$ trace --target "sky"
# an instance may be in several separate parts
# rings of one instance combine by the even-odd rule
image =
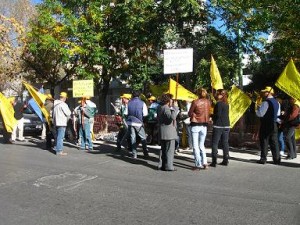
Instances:
[[[35,4],[39,3],[43,0],[31,0],[32,3]]]

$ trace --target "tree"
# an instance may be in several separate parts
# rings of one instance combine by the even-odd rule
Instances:
[[[38,6],[38,16],[31,22],[31,31],[27,36],[29,45],[24,55],[28,67],[35,71],[35,75],[30,79],[37,79],[43,82],[47,82],[50,87],[54,87],[67,78],[74,76],[78,79],[88,79],[99,78],[99,72],[94,65],[102,65],[106,59],[105,54],[101,45],[101,40],[102,34],[100,30],[102,19],[100,8],[100,3],[85,1],[81,2],[77,1],[55,1],[47,0]]]
[[[266,79],[266,83],[273,85],[287,64],[291,57],[293,58],[295,63],[298,68],[300,67],[300,62],[299,58],[300,54],[300,43],[299,39],[300,27],[299,23],[296,22],[300,15],[300,6],[296,1],[292,0],[278,1],[280,2],[270,0],[265,2],[263,9],[269,16],[269,22],[271,37],[272,37],[270,42],[266,44],[264,52],[260,56],[261,62],[254,70],[255,74],[254,79],[259,81],[262,77]],[[255,83],[260,84],[260,81]],[[260,88],[259,84],[257,88]]]
[[[263,1],[245,0],[241,1],[212,1],[213,9],[218,11],[217,15],[224,21],[225,29],[229,36],[236,37],[238,29],[240,29],[239,37],[243,44],[243,52],[254,54],[260,57],[262,61],[259,66],[256,62],[251,66],[254,71],[254,81],[259,80],[258,84],[265,85],[260,81],[265,80],[266,83],[269,79],[273,84],[288,61],[292,57],[298,59],[300,46],[299,38],[300,26],[296,21],[298,20],[300,12],[300,5],[294,0],[286,0],[282,1],[270,0]],[[273,42],[267,43],[266,35],[273,33]]]
[[[218,68],[221,74],[223,83],[225,88],[229,89],[233,83],[235,77],[236,63],[237,54],[236,49],[236,45],[233,41],[228,39],[225,35],[223,35],[212,26],[208,26],[206,32],[198,35],[201,35],[194,44],[194,49],[198,49],[195,55],[196,68],[195,73],[190,80],[197,81],[192,83],[195,85],[191,88],[195,89],[201,86],[202,87],[211,88],[210,68],[211,54],[216,59]]]
[[[3,0],[0,9],[0,36],[1,40],[0,45],[0,83],[1,91],[8,89],[12,89],[20,95],[22,88],[21,80],[23,75],[24,65],[21,57],[23,50],[26,45],[25,37],[27,26],[28,20],[30,16],[34,15],[34,10],[29,1],[25,0],[26,1],[15,0],[11,1]]]
[[[58,74],[61,69],[69,78],[73,73],[78,78],[94,78],[97,88],[105,99],[111,78],[116,76],[124,78],[135,88],[141,88],[147,82],[162,74],[161,53],[164,46],[164,37],[167,30],[171,27],[179,26],[182,31],[184,23],[189,24],[195,21],[189,13],[199,14],[199,6],[197,1],[174,1],[159,4],[152,0],[142,1],[135,0],[131,1],[119,1],[112,5],[109,1],[54,1],[46,0],[38,8],[38,17],[32,22],[32,30],[28,36],[29,44],[25,56],[27,64],[37,72],[34,79],[47,80],[48,82],[60,80]],[[97,70],[102,67],[101,74]],[[73,70],[67,70],[70,65]],[[172,5],[172,10],[168,9]],[[192,28],[188,27],[184,31]],[[173,9],[177,11],[174,14]]]

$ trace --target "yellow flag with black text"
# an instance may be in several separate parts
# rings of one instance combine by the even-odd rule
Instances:
[[[198,96],[192,93],[192,92],[185,88],[174,80],[170,78],[169,85],[169,93],[172,94],[175,99],[177,96],[177,100],[181,100],[192,101],[198,98]]]
[[[211,84],[212,88],[216,90],[221,89],[223,89],[223,84],[221,76],[216,63],[212,55],[211,56],[211,64],[210,68]]]
[[[300,75],[292,59],[289,62],[282,73],[277,80],[275,84],[276,86],[290,96],[298,100],[300,100]]]
[[[17,125],[17,121],[14,116],[14,109],[12,104],[10,100],[8,99],[0,92],[0,110],[3,122],[4,125],[7,132],[11,133],[16,125]]]
[[[230,127],[232,128],[235,124],[242,116],[251,104],[251,98],[238,88],[234,85],[233,85],[231,90],[229,93],[228,97],[229,107],[229,111]]]
[[[38,92],[34,87],[27,83],[28,82],[23,81],[23,83],[26,88],[30,94],[41,110],[48,124],[50,124],[50,115],[49,113],[44,106],[45,101],[47,98],[47,96],[43,94]]]

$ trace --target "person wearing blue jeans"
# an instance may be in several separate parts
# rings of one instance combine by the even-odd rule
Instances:
[[[192,150],[193,149],[193,145],[192,132],[192,128],[190,124],[185,124],[187,133],[188,141],[188,146],[189,150]]]
[[[83,150],[87,147],[89,151],[93,150],[93,145],[91,135],[90,128],[90,124],[88,119],[82,124],[80,124],[79,131],[79,136],[81,141],[80,145],[80,149]]]
[[[206,150],[204,145],[207,132],[207,126],[209,122],[210,118],[210,111],[211,103],[209,99],[208,100],[208,95],[206,89],[200,88],[197,92],[199,97],[195,100],[192,103],[188,113],[191,123],[190,122],[192,136],[193,148],[194,155],[195,161],[195,166],[193,170],[207,169],[208,167],[207,159],[206,154]]]
[[[56,154],[62,154],[63,148],[63,141],[65,136],[66,126],[56,126],[56,142],[55,140],[56,145],[55,145],[54,149],[56,152]]]
[[[207,160],[205,147],[204,142],[205,144],[205,140],[207,133],[207,126],[203,125],[201,126],[192,126],[191,130],[192,134],[193,144],[194,153],[195,163],[195,168],[199,169],[202,168],[206,168],[208,164],[207,165]]]
[[[81,101],[81,103],[79,107],[76,107],[75,114],[77,117],[77,119],[79,127],[79,132],[80,148],[81,150],[85,150],[86,148],[90,151],[94,150],[93,149],[93,146],[91,134],[90,129],[90,121],[89,119],[93,117],[93,111],[95,110],[86,103],[86,99],[84,96]]]
[[[300,120],[299,115],[300,107],[299,109],[300,102],[295,100],[294,98],[290,97],[289,102],[289,107],[287,108],[285,117],[283,125],[284,125],[284,135],[285,141],[288,151],[288,155],[285,159],[293,159],[297,157],[297,153],[295,135],[295,129],[298,125],[299,127]]]
[[[144,127],[143,119],[148,115],[148,110],[146,104],[140,98],[140,91],[138,90],[133,90],[131,99],[128,103],[128,115],[127,120],[126,122],[128,126],[131,143],[132,151],[132,156],[135,160],[137,157],[137,136],[139,136],[141,140],[143,149],[144,156],[148,158],[148,152],[146,140],[146,135]]]
[[[53,110],[52,112],[53,124],[54,125],[56,130],[55,141],[55,146],[53,150],[57,151],[56,152],[56,155],[61,156],[67,155],[68,154],[63,152],[63,141],[65,134],[67,123],[71,115],[71,112],[67,104],[65,103],[67,98],[67,93],[65,92],[61,92],[60,95],[60,99],[54,101]]]
[[[280,153],[281,156],[286,156],[284,152],[285,150],[285,146],[284,137],[283,130],[279,128],[278,129],[278,138]]]
[[[130,134],[131,147],[132,149],[133,158],[137,158],[137,144],[136,139],[137,141],[137,135],[141,140],[143,150],[144,156],[148,156],[147,144],[146,141],[146,135],[145,130],[143,126],[135,126],[129,125],[128,127]]]

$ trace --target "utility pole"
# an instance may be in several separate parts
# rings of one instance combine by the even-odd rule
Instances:
[[[242,46],[242,42],[241,40],[242,36],[242,32],[240,26],[238,27],[237,38],[238,58],[237,67],[237,76],[236,76],[238,83],[239,88],[242,90],[243,90],[243,76],[242,61],[243,57]],[[240,128],[239,132],[240,140],[242,140],[244,139],[245,129],[245,121],[244,116],[242,116],[239,121],[239,128]]]
[[[237,40],[238,56],[237,70],[237,74],[236,78],[238,82],[238,85],[241,90],[243,89],[243,73],[242,64],[243,56],[242,47],[242,43],[241,39],[242,33],[240,27],[238,29],[237,36]]]

